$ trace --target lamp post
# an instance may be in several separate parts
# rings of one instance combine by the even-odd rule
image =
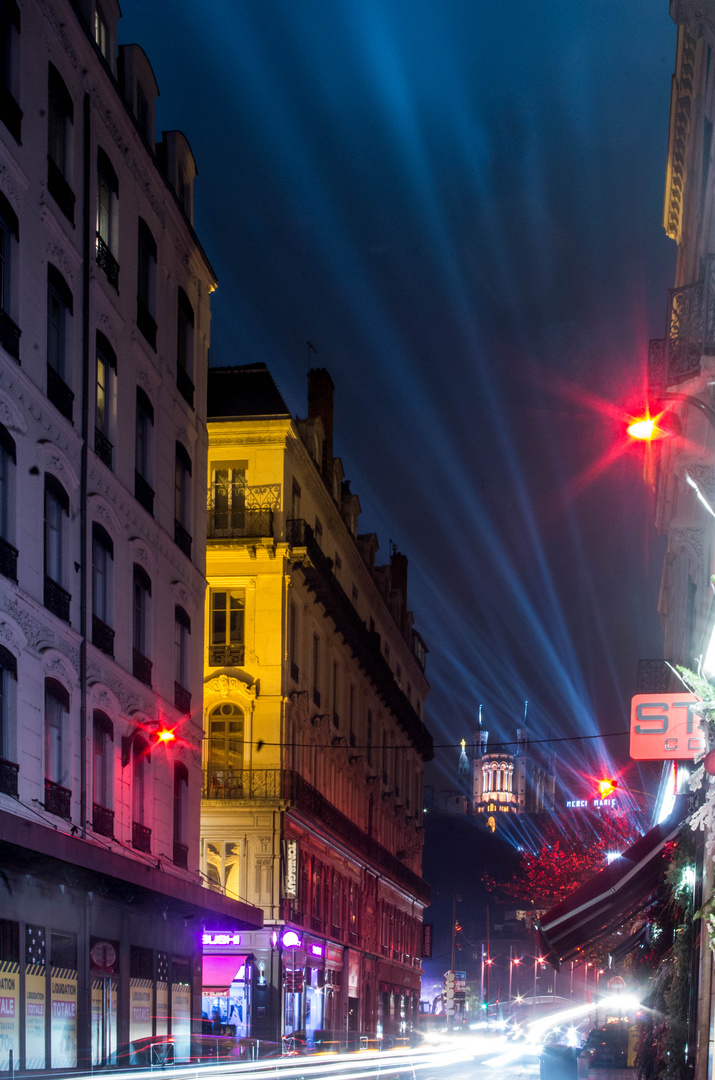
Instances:
[[[513,946],[510,946],[509,978],[509,1002],[511,1005],[512,997],[512,986],[513,966],[519,966],[520,962],[520,958],[513,958]]]

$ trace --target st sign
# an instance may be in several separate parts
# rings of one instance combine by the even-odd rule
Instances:
[[[691,708],[699,701],[694,694],[683,693],[679,694],[643,694],[632,697],[630,737],[630,757],[636,760],[691,760],[706,748],[706,740],[700,726],[700,719]]]

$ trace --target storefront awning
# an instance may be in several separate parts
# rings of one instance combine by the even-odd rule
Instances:
[[[677,835],[688,810],[689,798],[679,796],[671,816],[663,823],[654,827],[623,853],[621,857],[585,882],[566,898],[547,912],[537,925],[540,948],[545,959],[558,971],[563,961],[574,958],[584,947],[625,924],[647,905],[661,881],[664,867],[663,852],[665,845]]]
[[[231,984],[246,961],[246,955],[204,955],[202,965],[202,989],[205,994],[227,995]]]

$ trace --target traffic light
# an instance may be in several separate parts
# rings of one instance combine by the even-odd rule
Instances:
[[[615,790],[618,785],[616,780],[609,778],[604,778],[598,781],[598,790],[601,799],[609,798],[615,794]]]

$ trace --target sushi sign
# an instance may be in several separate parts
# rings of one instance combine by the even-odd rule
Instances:
[[[701,726],[701,719],[693,709],[699,700],[694,694],[644,694],[633,696],[631,706],[630,757],[635,760],[692,760],[706,749],[706,738]]]

